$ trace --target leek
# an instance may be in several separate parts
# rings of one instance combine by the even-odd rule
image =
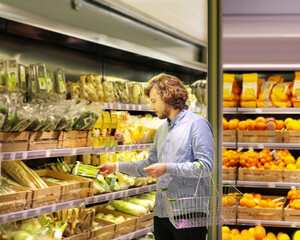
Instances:
[[[129,215],[139,216],[147,214],[148,212],[146,208],[142,206],[131,203],[121,200],[112,200],[110,203],[115,209],[124,213],[131,214]]]

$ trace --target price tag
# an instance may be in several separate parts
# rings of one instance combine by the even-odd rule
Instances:
[[[128,110],[130,109],[129,104],[125,104],[125,109]]]
[[[262,149],[264,148],[264,144],[260,143],[258,143],[257,148]]]
[[[119,102],[117,105],[117,109],[122,109],[121,104]]]
[[[10,155],[10,160],[15,160],[16,158],[16,153],[14,152],[13,151]]]
[[[45,155],[45,157],[50,157],[51,151],[50,150],[46,150]]]
[[[74,148],[73,150],[72,148],[71,155],[76,155],[76,149]]]
[[[22,159],[27,159],[28,153],[29,152],[25,151],[22,153]]]
[[[276,186],[277,185],[273,182],[269,182],[271,183],[268,183],[268,188],[275,188]]]
[[[260,108],[256,108],[256,113],[262,113],[262,109]]]
[[[138,105],[138,110],[142,110],[142,106],[140,105]]]

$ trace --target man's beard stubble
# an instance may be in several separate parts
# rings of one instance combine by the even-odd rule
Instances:
[[[160,117],[158,118],[160,119],[164,119],[168,118],[170,114],[170,110],[165,106],[163,111],[162,112]]]

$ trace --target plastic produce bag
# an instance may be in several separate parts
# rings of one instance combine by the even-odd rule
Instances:
[[[15,91],[19,91],[19,82],[18,69],[18,65],[16,60],[6,60],[6,89],[8,92]]]
[[[55,83],[56,91],[58,94],[65,95],[67,94],[66,83],[65,74],[63,69],[61,68],[57,69],[54,73]]]
[[[6,80],[5,74],[6,70],[5,72],[5,60],[1,60],[0,58],[0,92],[4,92],[6,87],[6,85],[5,87],[6,83],[5,78]]]
[[[13,122],[11,126],[10,132],[20,132],[25,131],[25,130],[33,121],[31,114],[32,114],[33,110],[33,108],[28,104],[18,107],[13,121]]]
[[[18,65],[19,80],[19,84],[21,92],[25,93],[27,89],[27,85],[26,72],[26,66],[21,64]]]

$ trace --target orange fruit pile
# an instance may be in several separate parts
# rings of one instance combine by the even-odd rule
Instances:
[[[227,226],[223,226],[222,229],[222,240],[290,240],[290,237],[285,233],[280,232],[276,235],[275,233],[271,232],[267,233],[266,229],[262,226],[258,226],[252,227],[248,229],[239,230],[236,228],[231,229]]]
[[[230,193],[224,196],[222,196],[222,206],[224,207],[233,206],[237,204],[239,197],[238,198],[239,194],[238,192],[233,192],[235,193]]]
[[[241,197],[239,204],[241,205],[239,206],[254,208],[281,208],[283,201],[281,200],[276,200],[275,198],[275,201],[270,198],[263,198],[261,194],[257,193],[253,194],[254,193],[244,193],[242,199]]]
[[[237,166],[239,162],[239,154],[240,156],[239,152],[238,152],[234,150],[228,150],[224,148],[223,149],[223,166],[227,168],[229,168]]]
[[[289,202],[289,206],[290,208],[299,210],[300,208],[300,189],[293,189],[295,188],[292,189],[288,192],[287,197],[290,201]]]

